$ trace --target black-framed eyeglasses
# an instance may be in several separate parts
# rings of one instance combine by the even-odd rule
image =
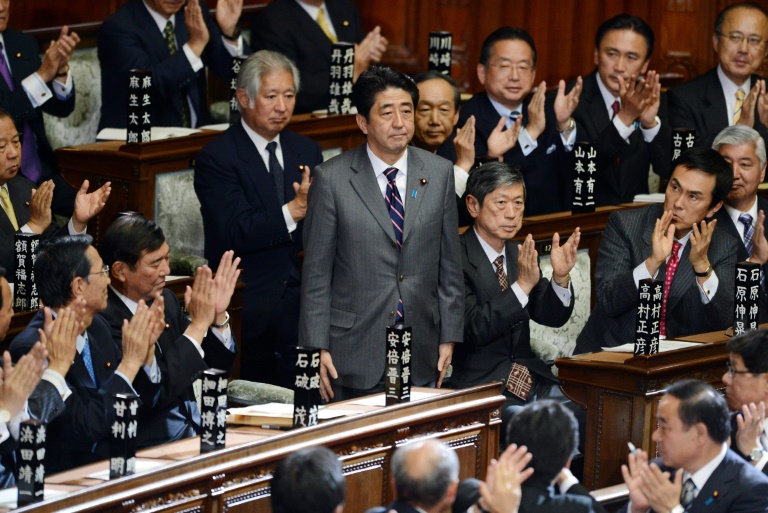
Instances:
[[[100,271],[89,273],[89,277],[90,275],[99,274],[106,274],[108,275],[110,269],[109,265],[104,265]]]
[[[737,370],[735,369],[730,361],[727,361],[726,364],[727,371],[732,378],[736,375],[741,374],[752,374],[752,372],[748,370]]]
[[[749,46],[754,48],[758,48],[766,41],[762,37],[753,35],[754,36],[746,36],[740,32],[731,32],[726,34],[719,32],[717,32],[718,35],[726,39],[734,45],[737,46],[741,45],[746,38]]]

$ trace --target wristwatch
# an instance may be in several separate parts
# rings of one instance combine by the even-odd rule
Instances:
[[[750,453],[749,452],[748,458],[750,462],[755,463],[759,461],[763,456],[765,452],[763,449],[759,448],[753,448]]]
[[[569,123],[567,128],[566,129],[559,132],[563,137],[567,138],[570,134],[576,127],[575,121],[573,117],[569,118]]]
[[[677,504],[674,508],[671,509],[669,513],[685,513],[685,510],[681,504]]]
[[[695,276],[700,277],[708,277],[712,274],[713,270],[713,268],[711,264],[710,264],[704,272],[696,272],[694,268],[694,272]]]
[[[226,315],[225,321],[221,324],[212,323],[211,325],[212,327],[220,330],[223,329],[229,325],[230,320],[230,316],[228,312],[225,312],[225,317]]]

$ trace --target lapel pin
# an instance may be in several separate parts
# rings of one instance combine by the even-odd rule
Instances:
[[[28,201],[27,200],[24,204],[25,207],[29,207],[30,206],[30,202]]]
[[[426,178],[421,178],[420,180],[420,184],[422,185],[426,185],[428,182]]]
[[[347,20],[345,20],[344,19],[343,24],[345,27],[349,26],[349,21]]]
[[[166,323],[165,326],[165,330],[171,329],[170,328],[170,324]]]
[[[106,369],[110,369],[112,365],[110,361],[106,361],[104,365]]]
[[[416,198],[417,195],[417,191],[414,189],[412,192],[412,198]]]
[[[22,56],[21,52],[17,52],[16,54],[16,58],[20,59]]]

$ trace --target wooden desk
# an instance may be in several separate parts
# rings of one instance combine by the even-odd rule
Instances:
[[[686,337],[679,340],[701,342],[700,346],[681,349],[650,356],[634,356],[629,353],[602,352],[585,354],[556,360],[561,388],[565,395],[587,408],[586,445],[583,484],[589,489],[603,488],[623,482],[619,465],[626,463],[628,441],[652,454],[656,454],[656,447],[650,438],[656,427],[655,415],[658,401],[664,390],[670,383],[686,378],[700,379],[719,389],[723,386],[721,379],[726,367],[728,356],[725,346],[727,338],[723,332]]]
[[[313,427],[287,432],[246,427],[230,428],[227,433],[228,447],[220,452],[199,455],[199,438],[194,438],[139,452],[140,459],[158,461],[166,466],[114,481],[98,481],[84,477],[97,470],[107,470],[107,461],[48,477],[45,482],[53,487],[66,486],[75,492],[17,511],[54,512],[65,511],[132,512],[140,511],[165,512],[269,512],[270,476],[280,460],[295,450],[314,445],[325,445],[336,451],[342,461],[347,481],[346,510],[355,512],[392,501],[389,483],[389,465],[393,451],[408,441],[424,437],[439,438],[455,449],[460,457],[460,477],[483,477],[490,457],[498,453],[500,421],[499,407],[504,401],[498,382],[459,391],[424,389],[415,390],[437,392],[436,397],[387,408],[368,408],[374,411],[332,421]]]

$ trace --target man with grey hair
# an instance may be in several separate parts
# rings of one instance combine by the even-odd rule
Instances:
[[[299,73],[291,60],[279,53],[264,50],[251,55],[242,65],[237,84],[237,100],[242,119],[202,149],[196,158],[194,186],[201,205],[205,238],[205,255],[209,262],[218,262],[225,251],[232,249],[242,258],[243,279],[246,283],[244,299],[244,318],[249,320],[242,334],[242,378],[291,387],[290,379],[298,333],[300,278],[298,254],[302,249],[302,224],[306,211],[311,169],[322,162],[321,148],[314,141],[285,129],[291,118],[299,89]]]
[[[756,130],[744,125],[739,124],[724,128],[716,137],[713,143],[713,149],[717,150],[733,168],[734,182],[724,202],[724,208],[715,213],[714,218],[718,220],[717,228],[727,232],[739,241],[737,260],[756,262],[763,266],[763,273],[767,272],[766,264],[768,260],[768,243],[765,238],[766,216],[768,209],[768,200],[757,196],[758,185],[764,181],[766,169],[766,150],[764,140]],[[763,284],[760,293],[759,323],[768,322],[768,295]]]

